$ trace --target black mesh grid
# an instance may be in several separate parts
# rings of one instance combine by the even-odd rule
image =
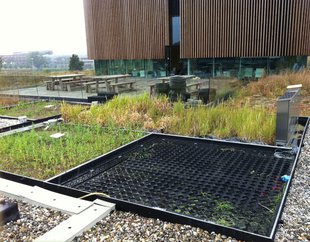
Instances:
[[[90,168],[83,170],[83,167],[79,168],[79,173],[68,179],[61,179],[63,185],[89,192],[103,192],[112,197],[194,217],[200,219],[268,236],[274,221],[285,184],[280,179],[282,175],[289,174],[295,157],[288,150],[278,148],[254,146],[208,141],[200,139],[188,139],[182,137],[151,135],[141,143],[135,143],[128,148],[124,147],[108,158],[103,157],[104,161]]]

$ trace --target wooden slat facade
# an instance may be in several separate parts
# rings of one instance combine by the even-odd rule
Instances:
[[[168,0],[84,0],[84,7],[86,27],[88,58],[97,60],[118,59],[163,59],[165,56],[165,45],[169,45],[169,23]]]
[[[181,32],[181,58],[201,58],[224,57],[253,57],[276,56],[289,56],[310,55],[310,0],[180,0]]]

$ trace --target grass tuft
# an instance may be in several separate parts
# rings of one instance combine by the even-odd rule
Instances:
[[[51,127],[47,130],[39,129],[3,137],[0,140],[0,164],[1,170],[5,170],[11,172],[40,179],[46,179],[76,166],[82,163],[121,146],[142,136],[144,134],[128,131],[116,130],[111,128],[107,129],[97,126],[69,125],[62,124]],[[64,137],[57,139],[50,138],[50,135],[58,132],[65,133]]]
[[[26,116],[31,119],[37,119],[51,116],[55,115],[60,114],[61,110],[60,111],[61,104],[57,102],[47,102],[43,101],[35,102],[27,102],[21,101],[23,102],[20,102],[15,106],[11,108],[7,109],[6,108],[0,109],[0,115],[11,116],[13,117]],[[53,107],[45,108],[49,105],[53,105]]]
[[[262,107],[252,108],[246,105],[238,107],[233,106],[229,103],[221,104],[216,107],[208,107],[202,106],[186,108],[181,101],[170,104],[167,98],[163,97],[152,99],[146,94],[134,97],[124,96],[119,96],[108,102],[105,105],[93,106],[88,110],[84,110],[80,107],[63,104],[61,110],[66,121],[81,123],[91,124],[95,123],[104,126],[110,126],[130,129],[154,131],[162,131],[175,134],[195,136],[201,136],[214,135],[220,138],[238,137],[248,141],[257,140],[273,144],[275,131],[275,117]]]

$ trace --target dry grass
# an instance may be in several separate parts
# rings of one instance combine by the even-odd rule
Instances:
[[[15,89],[29,87],[31,86],[42,85],[45,78],[44,74],[40,72],[19,71],[8,71],[4,72],[0,72],[0,90]]]
[[[262,107],[258,107],[254,108],[244,105],[237,107],[233,103],[217,105],[217,107],[207,108],[202,106],[186,108],[182,102],[169,103],[168,99],[163,97],[152,99],[146,94],[133,97],[125,96],[118,96],[104,105],[96,106],[92,106],[88,111],[79,106],[73,106],[63,103],[62,112],[63,117],[66,121],[87,124],[99,124],[103,126],[153,131],[162,131],[166,133],[194,136],[201,136],[214,135],[219,138],[238,137],[250,141],[257,140],[269,143],[274,143],[275,125],[275,114],[270,114],[270,112]]]
[[[93,70],[77,71],[71,72],[73,71],[62,71],[58,72],[42,71],[26,71],[16,70],[14,71],[4,71],[0,73],[0,90],[16,89],[29,87],[34,86],[44,85],[44,81],[48,80],[48,76],[57,75],[69,74],[73,73],[89,75],[93,75],[95,74]]]
[[[284,94],[285,90],[288,85],[299,84],[303,85],[301,94],[302,98],[300,107],[302,116],[310,116],[310,70],[306,70],[296,73],[285,73],[281,75],[268,76],[250,84],[240,90],[235,97],[225,103],[212,108],[199,107],[195,108],[185,108],[181,102],[170,104],[167,98],[151,99],[146,95],[134,97],[117,97],[103,106],[92,107],[89,111],[84,111],[79,107],[63,106],[62,112],[66,120],[91,124],[96,124],[134,129],[142,129],[152,131],[163,131],[169,133],[194,136],[214,135],[219,138],[238,137],[248,141],[257,140],[272,144],[274,143],[276,116],[276,102],[278,97]]]
[[[19,102],[19,98],[17,97],[0,97],[0,107],[9,106],[17,104]]]
[[[95,75],[95,71],[94,70],[90,70],[76,71],[72,71],[66,70],[68,71],[44,71],[45,76],[60,75],[71,74],[73,73],[78,74],[91,75]]]
[[[234,100],[235,103],[243,104],[247,103],[248,105],[255,106],[264,106],[268,108],[271,112],[276,112],[276,104],[277,98],[283,95],[288,85],[302,84],[301,98],[300,111],[300,116],[310,116],[310,70],[306,70],[308,69],[298,72],[287,72],[280,75],[274,75],[263,78],[256,82],[252,82],[245,87],[240,90],[236,96]]]
[[[260,95],[269,98],[276,98],[282,95],[284,91],[288,85],[302,84],[302,89],[301,96],[310,96],[310,70],[304,70],[297,72],[287,72],[280,75],[273,75],[263,78],[256,82],[251,82],[248,86],[242,90],[248,95]]]

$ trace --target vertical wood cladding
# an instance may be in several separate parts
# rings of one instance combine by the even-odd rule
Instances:
[[[234,57],[284,56],[310,55],[310,0],[180,0],[181,30],[181,58]]]
[[[163,59],[165,56],[165,45],[169,45],[169,23],[168,0],[84,0],[84,7],[86,26],[87,43],[88,57],[92,59]]]

